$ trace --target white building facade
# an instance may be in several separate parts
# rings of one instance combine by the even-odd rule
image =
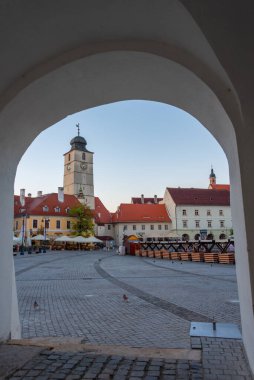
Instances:
[[[167,188],[162,202],[165,204],[168,212],[172,221],[172,232],[174,232],[181,238],[191,240],[196,240],[203,238],[218,240],[227,239],[232,233],[232,224],[230,203],[230,196],[229,191],[225,190],[173,188]]]

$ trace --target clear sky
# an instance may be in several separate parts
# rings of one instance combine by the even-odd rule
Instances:
[[[18,167],[15,184],[15,194],[19,194],[20,188],[24,188],[34,196],[41,190],[45,193],[57,192],[58,186],[63,186],[63,173],[64,165],[63,154],[70,149],[70,140],[77,135],[76,123],[80,123],[80,133],[87,141],[87,149],[94,152],[94,181],[95,195],[100,197],[105,206],[111,211],[115,211],[117,206],[121,203],[129,203],[132,196],[139,196],[143,194],[147,197],[151,197],[155,194],[162,198],[166,187],[195,187],[208,188],[208,179],[212,164],[217,178],[217,183],[229,183],[228,165],[226,157],[221,147],[209,132],[195,119],[184,111],[165,104],[145,101],[124,101],[94,108],[69,116],[41,133],[30,146],[24,155]]]

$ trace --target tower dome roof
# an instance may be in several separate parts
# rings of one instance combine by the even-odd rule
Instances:
[[[72,150],[76,149],[77,150],[83,151],[87,151],[86,146],[87,144],[86,139],[79,135],[75,137],[70,141],[71,149]]]

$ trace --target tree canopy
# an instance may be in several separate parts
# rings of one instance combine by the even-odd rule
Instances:
[[[74,207],[69,211],[69,215],[75,217],[76,221],[72,222],[72,231],[73,229],[75,235],[81,235],[85,237],[87,237],[91,235],[93,235],[94,230],[93,215],[91,209],[86,205],[80,205],[75,207]]]

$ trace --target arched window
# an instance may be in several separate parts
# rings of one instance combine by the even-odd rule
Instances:
[[[187,234],[183,234],[182,236],[182,240],[187,241],[189,241],[189,235]]]
[[[210,233],[210,234],[207,235],[207,240],[214,240],[214,235]]]
[[[221,235],[220,233],[219,239],[223,240],[227,239],[227,236],[226,235],[222,233]]]
[[[200,240],[200,234],[196,234],[194,238],[196,240]]]

